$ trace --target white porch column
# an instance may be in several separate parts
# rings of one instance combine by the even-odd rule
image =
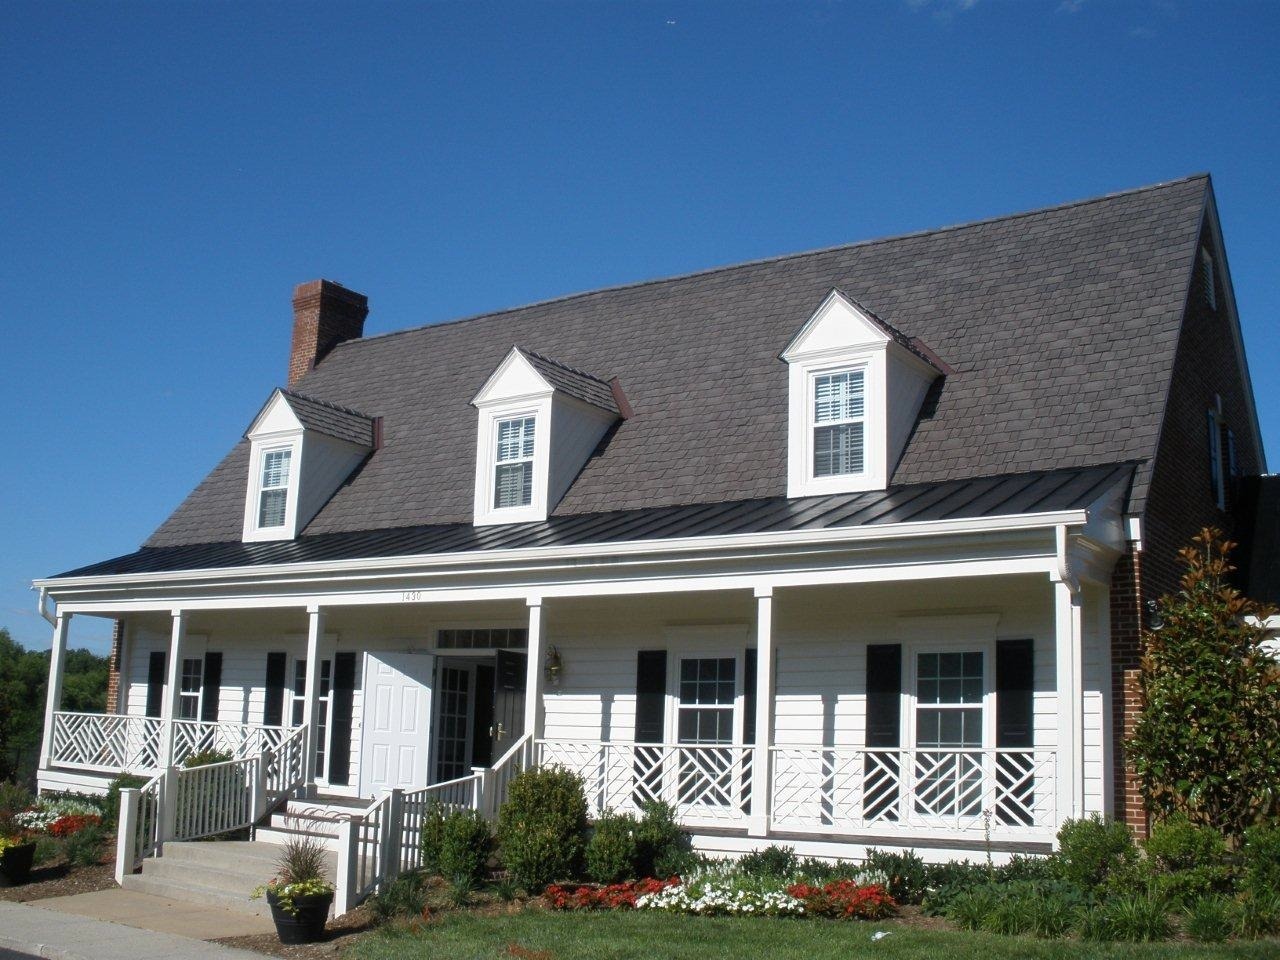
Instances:
[[[773,587],[765,586],[755,588],[756,608],[756,668],[755,741],[753,762],[751,815],[749,829],[750,836],[768,836],[771,811],[771,772],[775,685],[773,630]]]
[[[1058,693],[1058,745],[1056,771],[1057,783],[1057,815],[1059,823],[1068,818],[1080,818],[1083,814],[1083,672],[1082,593],[1078,585],[1056,578],[1053,583],[1055,603],[1056,688]]]
[[[529,597],[527,601],[528,609],[528,632],[526,686],[524,708],[524,733],[530,735],[533,741],[541,737],[542,705],[544,686],[544,669],[545,647],[543,602],[541,597]],[[530,758],[536,755],[536,749],[531,742]]]
[[[174,745],[175,739],[174,720],[178,718],[180,712],[179,708],[182,671],[182,649],[187,633],[188,619],[183,610],[173,609],[172,614],[171,640],[168,653],[166,679],[161,716],[162,721],[161,766],[169,766],[174,763],[175,755]]]
[[[52,755],[55,715],[61,705],[66,646],[71,615],[59,613],[56,617],[51,642],[51,652],[40,760],[40,768],[47,768]]]
[[[316,757],[319,679],[320,673],[320,643],[324,630],[324,612],[317,606],[309,606],[307,610],[309,620],[308,629],[303,717],[304,735],[304,782],[309,785],[314,782]]]

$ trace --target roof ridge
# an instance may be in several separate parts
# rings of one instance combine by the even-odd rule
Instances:
[[[373,420],[373,416],[346,406],[342,405],[291,389],[280,388],[282,394],[288,397],[294,397],[340,412],[360,417],[364,419]]]
[[[695,270],[679,274],[628,282],[560,295],[477,314],[446,320],[427,323],[338,343],[331,349],[330,354],[349,347],[433,328],[439,328],[496,318],[521,311],[608,293],[679,281],[726,272],[851,249],[953,232],[1008,221],[1057,212],[1096,203],[1163,189],[1197,180],[1210,180],[1209,172],[1198,172],[1183,177],[1038,208],[921,230],[759,258]]]
[[[566,371],[591,380],[605,387],[611,387],[611,382],[581,369],[569,365],[560,361],[517,344],[514,349]]]

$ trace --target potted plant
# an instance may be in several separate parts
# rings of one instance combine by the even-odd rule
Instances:
[[[26,833],[0,834],[0,886],[17,886],[27,882],[33,863],[36,847],[35,838]]]
[[[298,944],[314,942],[323,939],[325,926],[334,896],[334,887],[325,877],[327,849],[320,839],[308,834],[299,834],[288,839],[283,845],[277,863],[277,876],[253,892],[254,898],[265,896],[270,907],[278,937],[282,944]]]

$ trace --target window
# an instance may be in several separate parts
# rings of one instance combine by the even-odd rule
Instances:
[[[1226,503],[1225,481],[1223,466],[1223,431],[1220,414],[1216,406],[1207,411],[1208,446],[1211,492],[1214,502],[1219,509],[1225,509]]]
[[[676,699],[676,726],[678,743],[692,745],[731,745],[735,738],[735,711],[737,695],[737,659],[733,657],[681,658]],[[703,749],[681,752],[678,773],[678,794],[682,805],[727,806],[732,802],[735,783],[740,783],[743,771],[736,769],[733,749]]]
[[[981,753],[972,752],[984,746],[985,657],[982,651],[917,653],[916,661],[915,704],[916,758],[915,762],[916,808],[918,813],[935,816],[975,816],[980,813],[983,773]]]
[[[291,455],[291,449],[278,449],[263,452],[259,500],[258,523],[259,528],[270,528],[285,526]]]
[[[1206,300],[1210,308],[1216,311],[1217,307],[1215,270],[1212,256],[1208,248],[1201,248],[1200,255],[1202,282],[1203,282]]]
[[[865,428],[864,374],[861,369],[819,374],[813,379],[813,477],[826,477],[863,473],[865,454],[864,432]]]
[[[527,628],[481,628],[477,629],[440,629],[437,635],[437,646],[442,649],[526,649],[528,644]]]
[[[528,506],[532,502],[533,464],[535,445],[535,417],[521,417],[499,421],[497,425],[494,495],[494,509]]]
[[[315,775],[324,778],[324,766],[328,745],[328,724],[331,694],[332,672],[332,660],[325,659],[320,662],[320,671],[317,701],[315,757]],[[306,687],[307,661],[301,658],[294,661],[294,676],[291,709],[291,722],[294,727],[302,726],[304,718]]]
[[[185,720],[196,720],[200,718],[201,695],[203,675],[203,660],[199,658],[184,658],[182,664],[179,707],[179,718]]]

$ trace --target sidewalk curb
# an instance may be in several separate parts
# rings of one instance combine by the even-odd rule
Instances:
[[[83,955],[50,945],[26,943],[0,934],[0,948],[38,956],[47,960],[93,960]]]

